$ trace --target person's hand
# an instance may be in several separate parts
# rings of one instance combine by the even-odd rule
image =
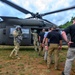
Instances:
[[[69,40],[68,45],[69,47],[71,43],[72,43],[74,42],[70,41]]]
[[[42,45],[43,48],[45,46],[43,42]]]
[[[48,46],[45,46],[45,50],[48,50]]]
[[[62,46],[60,46],[59,45],[58,50],[62,50]]]

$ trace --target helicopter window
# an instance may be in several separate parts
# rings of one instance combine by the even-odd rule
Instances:
[[[29,34],[29,29],[22,29],[22,33],[25,34]],[[12,34],[15,29],[16,28],[10,28],[10,36],[12,36]]]
[[[22,33],[25,34],[29,34],[29,29],[22,29]]]
[[[10,35],[12,35],[12,34],[15,29],[16,28],[10,28]]]

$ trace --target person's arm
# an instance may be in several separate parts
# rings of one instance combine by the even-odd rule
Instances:
[[[62,40],[60,40],[59,46],[62,46]]]
[[[17,33],[15,29],[13,32],[13,36],[16,37],[19,35],[18,32]]]
[[[46,38],[45,45],[48,46],[48,38]]]
[[[62,48],[62,40],[60,40],[58,50],[61,50]]]
[[[45,33],[44,36],[43,43],[47,42],[46,41],[46,38],[48,33]]]
[[[71,43],[73,43],[70,38],[70,40],[69,41],[66,34],[63,30],[62,35],[63,38],[67,43],[69,47]]]
[[[66,31],[62,31],[62,36],[64,40],[68,43],[69,43],[69,41],[65,32]]]
[[[39,43],[40,41],[40,35],[39,37]]]
[[[32,35],[35,33],[31,32]]]
[[[50,32],[49,32],[46,37],[45,40],[45,45],[49,46],[48,45],[48,41],[50,36]]]
[[[43,42],[42,43],[44,44],[46,40],[46,32],[44,35]]]
[[[46,38],[44,36],[43,43],[45,43]]]

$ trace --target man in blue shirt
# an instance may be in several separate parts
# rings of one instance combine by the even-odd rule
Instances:
[[[46,47],[45,45],[43,49],[44,53],[44,60],[47,61],[48,49],[47,45]],[[51,28],[47,29],[46,30],[46,31],[44,35],[43,43],[45,44],[46,38],[49,32],[51,32]],[[48,40],[48,45],[50,42],[50,40]]]

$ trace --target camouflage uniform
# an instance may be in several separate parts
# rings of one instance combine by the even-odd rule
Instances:
[[[32,33],[33,37],[33,42],[35,51],[37,51],[39,44],[38,39],[38,35],[34,29],[34,32]]]
[[[21,27],[19,26],[16,27],[16,31],[15,29],[13,32],[14,42],[14,46],[15,46],[10,55],[10,58],[14,53],[16,57],[18,57],[18,53],[20,46],[20,45],[22,38],[22,31],[21,30],[17,30],[18,27],[19,28]]]

